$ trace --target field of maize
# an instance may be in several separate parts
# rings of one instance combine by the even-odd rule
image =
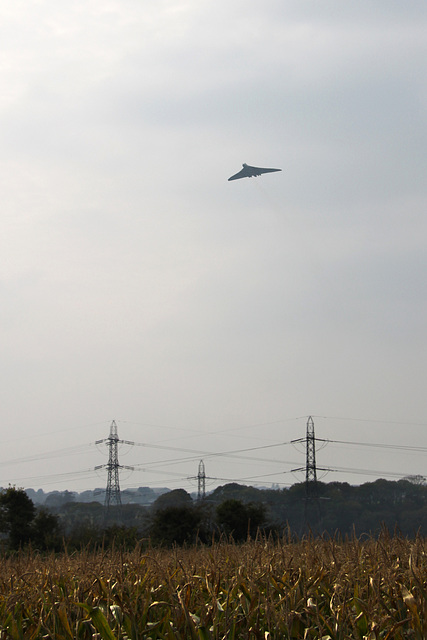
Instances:
[[[57,640],[88,639],[135,639],[202,640],[324,638],[341,639],[423,639],[427,637],[427,568],[426,541],[421,537],[411,540],[383,532],[379,537],[348,540],[317,538],[278,540],[260,538],[240,545],[227,541],[186,549],[154,549],[141,546],[128,553],[118,550],[40,555],[32,551],[0,556],[0,638],[16,640],[46,638]]]

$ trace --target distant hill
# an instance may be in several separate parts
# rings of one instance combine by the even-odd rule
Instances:
[[[62,491],[57,491],[45,492],[41,489],[35,490],[31,488],[26,488],[25,491],[28,496],[36,506],[58,507],[70,502],[88,503],[97,502],[103,504],[105,500],[105,488],[98,488],[81,492],[71,491],[66,490]],[[149,487],[141,487],[137,488],[127,488],[121,491],[121,499],[123,504],[138,504],[142,506],[149,506],[161,495],[169,492],[171,490],[165,487],[153,489]]]

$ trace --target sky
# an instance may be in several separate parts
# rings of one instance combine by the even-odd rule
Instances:
[[[0,6],[0,220],[1,426],[0,484],[56,490],[82,490],[106,486],[106,464],[109,448],[94,442],[107,438],[114,419],[121,439],[136,443],[119,445],[121,472],[121,487],[153,486],[196,490],[199,460],[204,459],[208,490],[226,482],[285,487],[304,480],[305,442],[307,419],[313,415],[319,479],[355,483],[427,473],[426,349],[427,299],[427,160],[427,6],[424,0],[397,1],[279,0],[83,0],[18,0]],[[257,178],[227,182],[243,163],[283,169]]]

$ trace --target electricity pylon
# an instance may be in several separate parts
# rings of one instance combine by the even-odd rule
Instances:
[[[310,415],[307,422],[306,439],[306,494],[308,499],[317,495],[317,476],[316,465],[315,440],[314,421]]]
[[[291,442],[303,442],[305,439],[306,447],[305,485],[304,516],[305,524],[310,525],[315,520],[320,521],[320,507],[318,491],[317,476],[316,460],[314,423],[313,419],[310,415],[307,421],[306,434],[306,438],[297,439]],[[293,469],[293,471],[303,471],[305,468]]]
[[[205,466],[203,460],[200,460],[198,471],[198,498],[197,496],[198,501],[204,500],[205,498],[206,477],[205,470]]]
[[[110,427],[110,433],[108,438],[96,441],[95,444],[106,443],[109,450],[109,456],[108,463],[104,465],[99,465],[95,467],[95,471],[102,468],[107,468],[107,482],[104,506],[104,523],[111,519],[120,520],[121,500],[119,477],[119,469],[129,469],[133,470],[133,467],[119,464],[118,455],[118,447],[119,443],[134,444],[133,442],[118,439],[117,426],[115,420],[113,420]],[[115,506],[114,512],[115,518],[112,518],[112,506]]]

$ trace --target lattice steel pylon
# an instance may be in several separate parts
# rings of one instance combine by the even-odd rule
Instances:
[[[306,469],[305,490],[306,494],[305,499],[305,519],[308,523],[310,519],[310,510],[320,519],[320,509],[318,492],[316,464],[315,437],[314,423],[313,419],[310,415],[307,420],[306,437]]]
[[[134,444],[133,442],[118,439],[117,425],[114,419],[110,427],[110,433],[108,438],[96,441],[96,444],[106,443],[109,450],[109,456],[107,465],[97,465],[95,469],[107,468],[107,482],[104,506],[104,523],[112,519],[112,507],[115,506],[114,513],[115,517],[114,520],[120,521],[121,499],[119,476],[119,469],[133,469],[133,467],[119,464],[118,455],[118,447],[119,443]]]
[[[304,518],[305,526],[312,526],[320,521],[321,516],[317,479],[316,456],[315,444],[316,440],[315,435],[313,418],[310,415],[307,420],[306,435],[305,439],[298,439],[291,442],[305,442],[306,446],[305,486],[304,513]],[[292,471],[304,471],[303,467]]]
[[[306,437],[306,485],[307,493],[311,494],[313,490],[316,486],[317,480],[315,447],[315,440],[314,421],[310,415],[307,422]]]
[[[198,498],[197,496],[198,501],[204,500],[205,499],[206,477],[205,470],[205,466],[203,460],[200,460],[198,471]]]

